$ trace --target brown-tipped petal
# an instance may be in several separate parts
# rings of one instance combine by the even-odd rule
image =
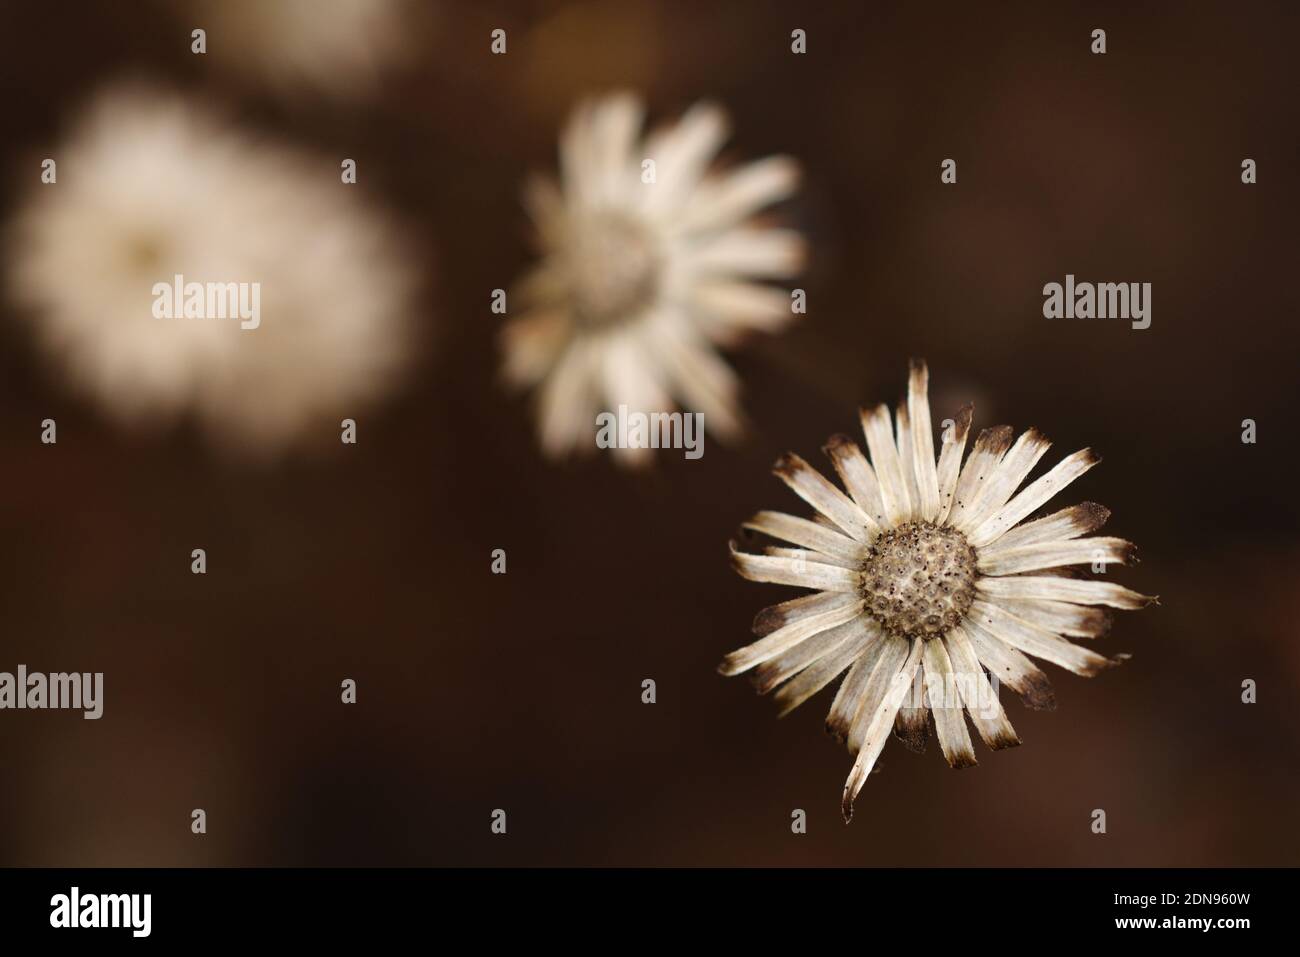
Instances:
[[[751,675],[756,692],[766,694],[785,681],[823,657],[855,639],[865,637],[869,632],[862,623],[866,617],[860,614],[847,621],[809,637],[759,665]]]
[[[851,752],[856,753],[856,749],[849,740],[856,715],[864,708],[873,711],[879,706],[887,689],[889,678],[896,673],[906,659],[909,648],[908,642],[900,638],[882,635],[881,640],[868,646],[866,650],[853,665],[838,689],[826,719],[826,731],[839,742],[848,744]]]
[[[892,433],[888,407],[882,404],[871,410],[860,410],[862,424],[878,483],[888,525],[892,527],[909,521],[912,515],[912,507],[906,482],[894,437]]]
[[[1054,633],[1073,637],[1094,639],[1105,636],[1110,630],[1113,620],[1113,612],[1103,607],[1077,605],[1056,601],[1034,600],[1018,601],[1001,598],[998,603],[1013,615]]]
[[[926,696],[934,717],[935,728],[941,751],[951,767],[960,769],[973,766],[977,763],[965,721],[963,703],[953,667],[944,643],[938,639],[923,641],[923,669],[926,686]]]
[[[1092,537],[1067,541],[1047,542],[991,552],[979,551],[978,571],[987,576],[1000,576],[1073,565],[1102,564],[1132,564],[1136,555],[1136,547],[1131,543],[1118,538],[1106,537]]]
[[[1042,575],[1038,576],[1014,576],[978,579],[976,585],[978,590],[993,598],[1019,600],[1050,600],[1089,605],[1103,605],[1126,610],[1142,609],[1155,601],[1154,597],[1145,596],[1114,583],[1055,576]]]
[[[1035,428],[1030,428],[1019,437],[979,489],[973,504],[968,504],[958,527],[965,531],[976,528],[1003,507],[1050,446],[1050,441]]]
[[[1014,431],[1010,426],[1003,425],[982,430],[977,437],[971,452],[960,472],[947,520],[948,524],[957,526],[962,523],[967,512],[976,504],[981,490],[1010,446]]]
[[[1034,710],[1053,711],[1056,707],[1055,696],[1046,674],[1023,654],[991,634],[976,620],[967,618],[963,625],[980,662],[987,668],[991,678],[1020,694],[1025,705]]]
[[[797,558],[765,555],[756,555],[740,552],[733,541],[731,547],[732,565],[741,576],[752,581],[791,585],[820,591],[855,592],[859,587],[860,574],[851,569],[834,565],[801,560]]]
[[[840,592],[818,592],[805,595],[759,610],[754,619],[752,629],[756,636],[761,637],[771,633],[783,626],[806,617],[853,604],[857,599],[856,594]]]
[[[873,537],[887,521],[876,475],[859,446],[848,437],[838,433],[829,439],[823,450],[830,460],[841,481],[855,502],[872,520],[875,528],[871,529]]]
[[[928,398],[928,369],[924,361],[915,359],[910,363],[907,401],[908,419],[911,432],[911,448],[913,456],[913,468],[919,493],[918,510],[919,516],[926,521],[934,521],[938,518],[940,507],[939,488],[933,439],[932,423]]]
[[[966,631],[959,625],[949,630],[943,640],[952,666],[953,680],[972,722],[984,743],[994,751],[1019,745],[1020,741],[979,661],[970,638]]]
[[[838,559],[859,563],[866,552],[864,546],[845,535],[809,520],[773,511],[760,511],[745,523],[743,527],[761,532],[768,536],[795,544]]]
[[[930,728],[929,706],[926,700],[924,669],[924,658],[915,675],[912,688],[896,716],[894,728],[894,734],[907,748],[915,753],[923,754],[928,743]]]
[[[992,543],[1035,510],[1041,507],[1072,482],[1100,462],[1100,458],[1090,449],[1083,449],[1067,457],[1016,495],[994,514],[986,519],[968,535],[972,545],[979,547]]]
[[[773,699],[778,706],[778,717],[783,717],[816,694],[857,661],[870,656],[873,648],[881,642],[880,632],[863,630],[814,662],[778,689]]]
[[[961,467],[961,460],[973,418],[973,406],[968,404],[960,410],[951,429],[945,429],[942,438],[942,447],[937,468],[937,480],[939,489],[940,507],[936,521],[941,524],[947,521],[956,490]]]
[[[812,636],[845,623],[858,615],[863,607],[860,601],[851,605],[804,618],[781,628],[756,642],[726,655],[718,668],[719,673],[729,676],[739,674],[780,654]]]
[[[869,715],[864,712],[855,719],[855,724],[862,722],[865,726],[862,736],[862,743],[845,784],[842,799],[842,809],[846,822],[851,820],[854,801],[872,770],[887,739],[899,708],[910,691],[913,678],[920,664],[921,652],[920,639],[914,639],[906,660],[899,671],[889,679],[889,686],[883,700],[875,711]]]
[[[1048,542],[1069,540],[1083,536],[1102,527],[1110,516],[1110,511],[1097,503],[1087,502],[1065,508],[1045,517],[1012,528],[985,548],[990,552]]]
[[[849,498],[799,456],[789,453],[776,462],[773,472],[801,498],[856,541],[865,542],[871,538],[871,519]]]
[[[975,600],[968,614],[970,618],[976,620],[994,636],[1028,655],[1048,661],[1080,675],[1090,677],[1114,665],[1113,661],[1086,648],[1073,644],[1061,637],[1015,616],[993,602]]]

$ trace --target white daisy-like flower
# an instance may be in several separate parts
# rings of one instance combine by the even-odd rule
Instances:
[[[337,424],[394,387],[407,363],[412,339],[411,308],[416,282],[401,236],[339,180],[337,161],[309,156],[253,138],[207,112],[200,104],[127,86],[98,98],[57,151],[57,183],[33,186],[9,233],[8,276],[12,294],[30,320],[36,339],[72,384],[123,425],[166,422],[192,411],[222,444],[251,454],[273,453],[312,426]],[[156,283],[172,285],[177,274],[187,282],[259,286],[260,325],[244,329],[239,319],[156,317]]]
[[[560,143],[561,182],[539,177],[531,183],[526,198],[544,257],[518,290],[525,311],[503,329],[506,378],[517,387],[538,387],[541,442],[552,456],[593,448],[597,413],[626,405],[632,412],[667,412],[678,403],[703,414],[705,428],[720,439],[734,438],[742,429],[737,377],[715,347],[734,343],[748,331],[776,331],[792,319],[791,293],[764,281],[792,277],[802,266],[805,245],[796,231],[759,225],[754,214],[794,193],[800,173],[790,157],[767,157],[726,173],[710,172],[711,163],[728,134],[724,111],[706,102],[692,107],[677,123],[642,138],[643,104],[625,92],[580,104],[567,125]],[[619,449],[624,460],[644,459],[645,449]]]
[[[846,820],[892,729],[913,749],[923,750],[931,717],[943,756],[956,769],[976,764],[964,714],[990,749],[1020,744],[995,692],[1001,683],[1015,690],[1030,708],[1055,708],[1050,684],[1030,655],[1089,677],[1127,657],[1108,658],[1066,639],[1102,637],[1111,625],[1108,608],[1137,609],[1155,601],[1114,583],[1073,575],[1074,566],[1131,562],[1135,547],[1116,537],[1083,537],[1107,521],[1109,510],[1087,502],[1020,524],[1100,460],[1089,448],[1076,452],[1021,489],[1022,484],[1051,443],[1033,427],[1015,439],[1007,425],[981,431],[963,465],[962,461],[973,413],[968,404],[945,431],[936,463],[924,362],[912,362],[907,397],[892,421],[886,404],[860,413],[871,461],[851,438],[835,435],[824,448],[847,494],[793,453],[778,460],[774,473],[817,512],[812,520],[764,510],[745,523],[745,529],[794,546],[770,546],[755,554],[732,548],[733,565],[745,579],[813,589],[813,593],[765,609],[756,616],[753,630],[761,640],[727,655],[718,670],[729,676],[752,670],[759,693],[775,692],[784,715],[845,673],[827,717],[827,729],[857,756],[842,793]]]
[[[200,0],[177,10],[189,13],[192,27],[206,30],[207,58],[245,81],[265,82],[282,94],[308,92],[348,99],[371,94],[385,70],[412,53],[410,0]]]

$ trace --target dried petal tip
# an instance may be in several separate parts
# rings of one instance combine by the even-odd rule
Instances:
[[[1100,528],[1108,521],[1112,513],[1108,508],[1093,502],[1084,502],[1073,507],[1075,514],[1075,521],[1085,534]]]
[[[1022,743],[1015,731],[1008,726],[1005,729],[1001,730],[990,739],[985,742],[992,750],[1001,750],[1018,746]]]
[[[1040,674],[1028,676],[1026,686],[1021,695],[1023,703],[1032,710],[1045,711],[1055,711],[1057,706],[1053,688],[1044,676]]]
[[[823,453],[833,459],[836,453],[847,446],[856,445],[850,437],[842,433],[836,433],[828,438],[822,449]]]
[[[787,452],[781,455],[772,466],[772,470],[774,474],[784,476],[792,476],[798,471],[802,461],[796,454]]]
[[[745,670],[738,657],[744,649],[725,655],[716,668],[718,674],[728,677],[734,676]]]
[[[929,736],[929,713],[927,708],[909,708],[900,710],[895,723],[894,734],[909,750],[919,754],[925,754]]]
[[[761,610],[755,615],[752,625],[752,631],[755,636],[762,637],[780,628],[785,622],[785,616],[777,606],[770,606]]]

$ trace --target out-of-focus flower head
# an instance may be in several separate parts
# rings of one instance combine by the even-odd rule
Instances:
[[[31,321],[36,339],[74,388],[90,396],[106,414],[124,424],[145,424],[193,413],[222,444],[255,454],[276,452],[308,429],[352,416],[396,385],[411,353],[413,299],[418,285],[398,229],[342,182],[337,162],[258,140],[193,101],[125,85],[98,96],[57,153],[57,183],[34,186],[9,229],[8,279],[13,295]],[[172,285],[177,275],[187,283],[258,286],[260,320],[255,329],[235,318],[184,317],[182,301],[171,304],[179,317],[158,317],[159,284]]]

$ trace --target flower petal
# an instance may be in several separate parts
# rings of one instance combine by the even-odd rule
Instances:
[[[828,439],[823,451],[831,461],[836,473],[854,501],[870,520],[869,531],[873,539],[887,521],[885,515],[878,482],[875,474],[859,446],[845,435],[837,434]]]
[[[955,682],[971,720],[985,744],[992,749],[997,750],[1019,745],[1020,741],[981,665],[969,635],[960,625],[950,629],[943,639],[952,667]]]
[[[773,511],[760,511],[745,523],[743,527],[755,530],[772,537],[814,550],[823,554],[860,563],[866,550],[864,546],[839,532],[805,519]]]
[[[897,672],[907,658],[909,647],[907,640],[882,634],[880,642],[871,644],[852,666],[838,690],[826,719],[826,731],[839,742],[847,743],[851,752],[856,753],[857,745],[851,738],[856,716],[864,709],[874,713],[881,703],[888,688],[890,678]]]
[[[991,552],[979,551],[977,567],[980,573],[989,576],[1002,576],[1072,565],[1101,564],[1132,564],[1137,549],[1131,542],[1111,537],[1088,537],[1069,541],[1047,542]]]
[[[799,164],[788,156],[772,156],[751,162],[738,168],[705,181],[696,192],[683,214],[679,228],[686,231],[711,230],[731,226],[767,206],[790,197],[798,188],[800,177]]]
[[[1002,508],[1050,446],[1051,442],[1036,429],[1030,428],[1020,436],[979,490],[975,502],[965,509],[959,528],[966,530],[975,528]]]
[[[1100,459],[1091,449],[1083,449],[1065,458],[1052,469],[1025,488],[979,526],[968,536],[972,544],[978,547],[992,543],[1024,518],[1043,505],[1074,480],[1099,463]]]
[[[644,185],[643,208],[649,214],[666,219],[669,214],[676,214],[699,185],[706,170],[725,140],[729,132],[726,114],[717,104],[700,102],[688,109],[676,124],[653,133],[645,142],[645,155],[655,163],[655,182]]]
[[[964,524],[965,515],[976,504],[983,485],[993,473],[1010,445],[1013,434],[1011,427],[1005,425],[982,430],[979,434],[969,457],[961,470],[947,520],[949,525],[960,527]]]
[[[879,707],[869,714],[864,709],[855,719],[855,724],[863,723],[862,743],[845,784],[841,806],[846,822],[851,820],[854,800],[863,786],[888,738],[897,713],[910,690],[913,678],[921,660],[921,639],[913,639],[907,658],[898,672],[888,679],[888,688]]]
[[[857,599],[853,593],[835,592],[817,592],[812,594],[804,595],[764,608],[757,613],[752,624],[752,631],[757,636],[766,635],[793,621],[838,607],[846,606]]]
[[[1054,633],[1079,638],[1099,638],[1108,633],[1111,627],[1113,613],[1106,608],[1072,604],[1058,601],[998,599],[998,604],[1015,616]]]
[[[895,439],[902,476],[907,487],[909,501],[911,505],[913,518],[919,517],[919,490],[915,472],[912,448],[912,436],[907,406],[901,401],[896,408],[894,423],[895,427]]]
[[[927,696],[934,718],[936,733],[942,753],[951,767],[958,769],[973,766],[977,763],[965,721],[963,706],[952,663],[943,640],[932,639],[923,642],[923,663]]]
[[[887,406],[881,404],[871,411],[861,410],[860,415],[872,462],[879,485],[882,501],[889,528],[908,522],[912,516],[912,505],[894,437],[891,429],[890,414]]]
[[[1048,661],[1081,675],[1090,677],[1118,663],[1086,648],[1071,643],[1059,636],[1015,616],[995,603],[977,599],[971,606],[970,617],[977,620],[994,636],[1028,655]]]
[[[913,678],[911,690],[899,710],[894,722],[894,734],[904,746],[914,753],[924,754],[928,743],[930,726],[930,716],[924,676],[924,657]]]
[[[968,404],[959,411],[952,429],[944,432],[937,470],[937,479],[939,488],[940,508],[936,521],[942,524],[947,522],[955,494],[960,473],[962,456],[970,429],[973,416],[973,406]]]
[[[994,599],[1042,599],[1089,605],[1103,605],[1126,610],[1134,610],[1146,607],[1157,600],[1153,597],[1145,596],[1114,583],[1044,575],[1040,576],[1017,576],[982,578],[976,582],[977,590]]]
[[[688,295],[690,303],[704,333],[712,341],[726,345],[735,344],[745,333],[753,331],[776,332],[788,324],[795,318],[789,293],[783,289],[760,283],[719,278],[690,282]]]
[[[1053,711],[1056,707],[1054,693],[1047,677],[1028,657],[994,636],[976,619],[967,619],[963,625],[980,662],[987,668],[990,676],[1020,694],[1025,705],[1034,710]]]
[[[853,570],[835,565],[799,560],[793,558],[750,554],[739,551],[733,541],[731,545],[732,565],[741,576],[752,581],[790,585],[822,591],[847,592],[857,592],[860,581],[860,574]]]
[[[1095,503],[1085,502],[1058,511],[1045,517],[1015,527],[982,549],[982,553],[994,554],[1006,549],[1047,542],[1070,540],[1099,529],[1109,518],[1111,511]]]
[[[772,471],[801,498],[856,541],[867,542],[872,536],[871,527],[874,523],[856,504],[799,456],[788,452],[775,463]]]
[[[940,507],[939,489],[930,412],[928,401],[928,368],[923,361],[913,359],[910,365],[907,403],[908,415],[911,432],[911,447],[913,455],[913,467],[919,494],[918,512],[921,518],[927,521],[937,520]]]
[[[781,654],[813,636],[851,620],[861,613],[862,602],[855,602],[854,604],[806,617],[786,625],[756,642],[727,654],[717,668],[722,675],[732,676],[742,673]]]
[[[818,636],[806,644],[811,645],[815,642],[825,646],[825,650],[800,670],[781,669],[788,675],[795,675],[775,693],[774,700],[779,706],[778,716],[783,717],[817,693],[864,655],[869,647],[881,640],[880,632],[866,616],[860,616],[851,622]],[[774,661],[761,666],[756,673],[756,679],[761,679],[760,691],[765,691],[769,677],[763,670],[776,665]],[[832,635],[840,640],[832,644]]]
[[[806,256],[806,245],[801,235],[795,230],[783,228],[739,227],[727,231],[699,245],[691,256],[689,266],[696,277],[728,275],[752,278],[781,279],[796,275],[802,270]]]
[[[590,439],[594,448],[595,425],[597,356],[588,342],[580,338],[572,341],[540,388],[539,399],[540,434],[543,450],[552,458],[571,452],[584,438]]]

